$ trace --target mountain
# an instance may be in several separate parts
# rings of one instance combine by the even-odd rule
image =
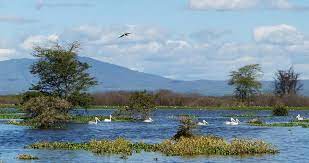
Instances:
[[[191,81],[174,80],[155,75],[134,71],[123,67],[89,58],[85,57],[80,57],[80,61],[89,63],[92,66],[89,71],[98,81],[100,84],[90,90],[92,92],[113,91],[120,90],[150,90],[167,89],[183,93],[198,93],[206,95],[215,96],[228,95],[232,93],[232,87],[229,86],[226,81],[201,80]],[[29,70],[30,66],[35,60],[33,59],[11,59],[13,60],[0,61],[0,95],[11,94],[16,94],[26,90],[38,80],[30,74]],[[263,89],[266,93],[271,91],[272,82],[267,81],[263,81]],[[309,90],[304,89],[303,93],[309,96]],[[309,85],[309,80],[307,81],[303,81],[305,87]]]

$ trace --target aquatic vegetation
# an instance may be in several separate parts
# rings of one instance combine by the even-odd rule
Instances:
[[[167,140],[162,143],[157,145],[157,150],[167,155],[172,156],[185,156],[208,155],[240,155],[261,154],[274,154],[279,152],[269,144],[262,141],[254,140],[239,139],[235,139],[229,142],[220,137],[214,136],[198,136],[200,137],[186,138],[182,138],[177,141]]]
[[[269,127],[298,127],[309,128],[309,123],[303,122],[286,122],[282,123],[248,123],[253,126]]]
[[[77,150],[81,150],[81,149],[90,151],[94,153],[103,155],[108,154],[118,154],[128,156],[134,153],[138,153],[142,151],[149,152],[160,152],[168,156],[179,156],[218,155],[243,155],[266,154],[275,154],[279,152],[279,151],[269,144],[262,141],[257,140],[235,139],[229,142],[220,137],[214,136],[199,136],[197,137],[192,137],[188,138],[182,137],[176,141],[172,140],[166,140],[161,143],[157,144],[133,143],[125,139],[121,138],[114,140],[93,140],[89,142],[85,143],[54,142],[39,142],[28,146],[28,148],[37,149],[54,149]]]
[[[247,122],[250,124],[263,124],[263,121],[259,118],[255,118],[250,120]]]
[[[14,120],[9,120],[6,124],[14,125],[21,126],[26,126],[33,127],[33,124],[31,122],[23,120],[24,121],[17,121],[13,119]]]
[[[38,160],[39,158],[35,156],[33,156],[29,154],[19,154],[17,157],[18,159],[23,160]]]
[[[11,114],[0,114],[0,119],[21,119],[25,117],[25,115],[23,114],[13,113]]]
[[[289,112],[288,114],[288,109],[285,107],[281,105],[278,105],[274,107],[272,111],[273,116],[288,116]]]

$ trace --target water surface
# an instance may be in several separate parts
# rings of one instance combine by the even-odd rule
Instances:
[[[99,123],[98,125],[78,124],[72,124],[65,130],[44,130],[30,129],[26,127],[10,125],[5,124],[5,120],[0,121],[0,159],[4,162],[24,162],[16,159],[16,155],[25,153],[34,155],[40,158],[40,160],[31,162],[123,162],[225,162],[309,162],[309,129],[298,127],[287,128],[281,127],[276,128],[248,126],[245,122],[238,126],[228,126],[223,123],[229,119],[226,115],[237,114],[255,114],[261,116],[267,116],[271,115],[271,111],[241,111],[219,110],[156,110],[151,118],[155,119],[153,123],[133,122],[129,122]],[[203,135],[210,134],[221,136],[229,140],[233,138],[245,138],[262,139],[273,144],[280,150],[279,154],[274,155],[252,156],[243,158],[239,157],[220,157],[222,156],[188,158],[176,157],[168,157],[158,153],[142,153],[131,156],[126,160],[119,159],[121,157],[116,155],[106,156],[98,156],[90,152],[84,151],[54,150],[38,150],[26,149],[23,147],[38,141],[58,141],[85,142],[94,139],[114,139],[118,137],[123,137],[133,141],[141,141],[149,143],[158,143],[173,136],[177,129],[179,123],[174,116],[188,114],[198,116],[200,121],[204,120],[208,121],[209,126],[204,126],[199,128],[199,134]],[[301,114],[302,116],[309,117],[309,111],[291,111],[289,117],[264,117],[265,122],[287,122],[293,119],[297,114]],[[82,110],[76,110],[74,114],[107,115],[111,114],[115,110],[90,110],[86,112]],[[242,123],[251,118],[239,118]],[[153,159],[158,157],[158,161]]]

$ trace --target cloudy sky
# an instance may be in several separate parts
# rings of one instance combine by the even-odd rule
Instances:
[[[297,71],[301,73],[303,79],[309,79],[309,2],[305,0],[0,0],[0,24],[1,28],[0,43],[0,60],[5,60],[19,58],[31,58],[32,46],[37,45],[45,45],[52,42],[68,42],[76,40],[80,41],[82,45],[81,55],[126,67],[138,71],[155,74],[175,79],[190,80],[206,79],[213,80],[220,80],[227,79],[230,71],[246,64],[258,63],[262,65],[264,73],[263,80],[271,80],[276,69],[286,69],[290,66],[294,66]],[[124,32],[131,32],[132,36],[122,39],[117,37]]]

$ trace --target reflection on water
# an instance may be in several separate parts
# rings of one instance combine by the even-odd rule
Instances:
[[[238,126],[228,126],[223,123],[228,119],[226,115],[245,114],[252,113],[264,117],[265,122],[285,122],[289,121],[299,113],[303,116],[309,117],[309,111],[292,111],[290,117],[266,117],[272,113],[269,111],[228,111],[222,110],[218,111],[204,110],[157,110],[153,115],[154,123],[131,122],[101,123],[97,125],[79,124],[71,124],[67,130],[42,130],[30,129],[26,127],[7,125],[4,121],[0,121],[0,160],[7,162],[22,162],[16,159],[17,154],[27,153],[37,156],[41,159],[33,162],[124,162],[119,156],[98,156],[86,151],[45,150],[36,150],[24,149],[25,146],[38,141],[63,141],[84,142],[93,139],[114,139],[118,137],[123,137],[135,141],[141,141],[149,143],[158,143],[165,139],[169,139],[175,133],[177,129],[178,122],[175,116],[185,114],[195,115],[201,120],[205,119],[210,124],[206,126],[199,127],[199,134],[211,134],[221,136],[230,139],[235,137],[261,139],[271,143],[279,148],[281,154],[273,155],[238,157],[221,157],[217,156],[205,157],[183,158],[179,157],[167,157],[158,153],[145,153],[135,154],[129,157],[125,162],[257,162],[263,161],[276,162],[306,162],[309,158],[309,129],[299,127],[289,128],[269,128],[248,126],[244,123]],[[114,110],[90,110],[86,112],[82,110],[76,110],[73,114],[109,115]],[[241,122],[245,122],[249,118],[239,118]]]

